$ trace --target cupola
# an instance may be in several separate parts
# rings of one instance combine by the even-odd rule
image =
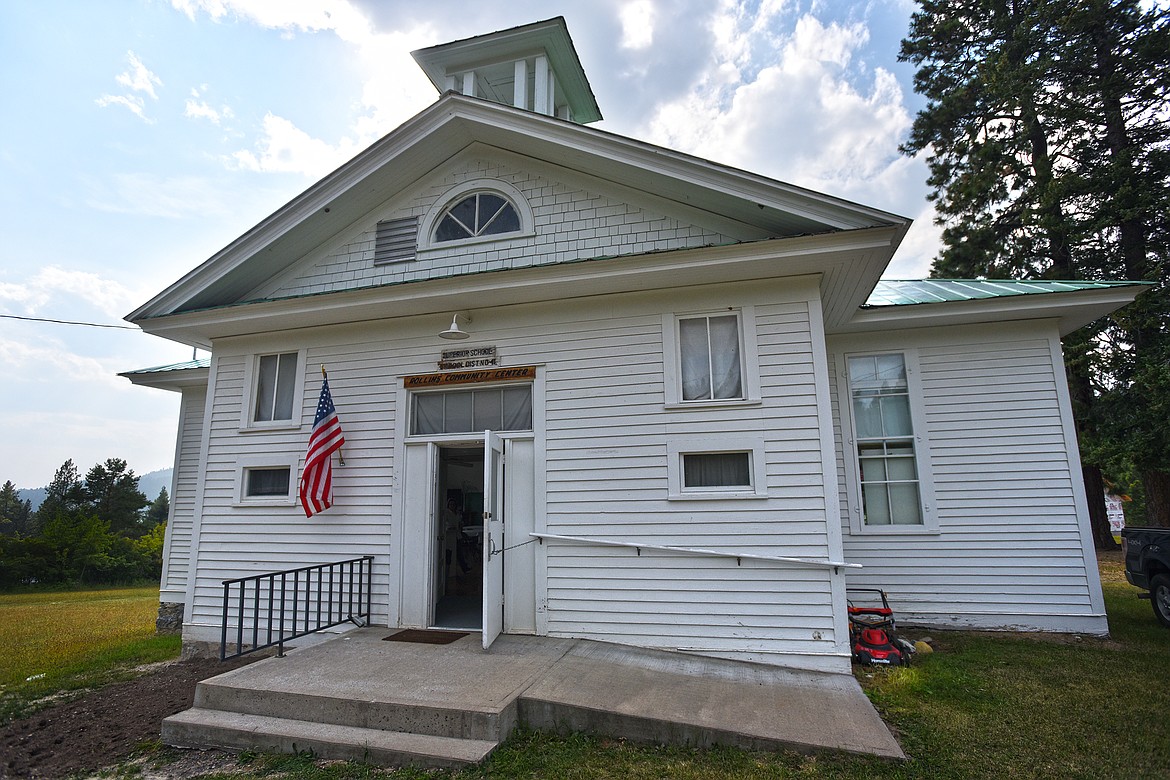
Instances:
[[[602,116],[562,16],[548,20],[414,51],[412,56],[440,92],[451,91],[583,124],[599,121]]]

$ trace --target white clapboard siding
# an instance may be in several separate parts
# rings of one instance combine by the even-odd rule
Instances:
[[[472,343],[494,344],[506,365],[540,365],[544,405],[537,412],[543,445],[537,513],[548,533],[824,560],[830,557],[810,308],[803,296],[816,295],[813,284],[793,292],[776,285],[765,294],[756,283],[691,290],[685,297],[635,293],[581,301],[476,312]],[[396,453],[401,375],[434,371],[439,349],[432,321],[421,318],[387,327],[377,324],[308,330],[300,334],[307,355],[302,417],[299,430],[240,431],[246,362],[252,354],[296,348],[283,341],[243,340],[219,356],[203,494],[199,573],[193,614],[206,625],[219,624],[222,579],[367,554],[375,555],[375,622],[398,600],[397,572],[389,560],[395,508],[401,494]],[[635,553],[627,550],[551,542],[543,545],[542,631],[555,636],[576,636],[714,653],[749,653],[760,659],[819,655],[838,665],[829,568],[777,565],[744,559]],[[666,409],[662,322],[673,311],[721,310],[753,306],[762,402],[728,408]],[[318,391],[320,364],[325,364],[346,439],[344,467],[334,465],[335,507],[307,520],[298,506],[254,507],[234,504],[242,460],[263,452],[301,463]],[[681,501],[668,499],[668,448],[671,442],[711,435],[741,437],[745,447],[762,440],[768,498]]]
[[[865,567],[846,576],[849,586],[884,588],[903,619],[944,625],[1081,630],[1105,623],[1094,605],[1090,578],[1097,575],[1087,567],[1074,483],[1081,476],[1070,471],[1068,433],[1060,413],[1058,383],[1066,382],[1062,365],[1053,363],[1054,329],[1047,324],[973,327],[941,333],[831,342],[830,352],[916,349],[934,492],[928,499],[937,512],[939,533],[869,534],[853,532],[847,480],[854,479],[855,455],[845,443],[848,420],[842,417],[845,387],[835,376],[844,363],[831,359],[834,421],[846,559]]]
[[[662,353],[661,315],[564,323],[575,335],[572,343],[553,333],[540,350],[549,366],[546,389],[546,522],[548,533],[783,556],[827,558],[825,498],[808,304],[796,301],[755,306],[762,403],[757,406],[695,410],[664,410],[663,363],[675,359]],[[703,558],[552,542],[547,548],[547,627],[550,634],[710,652],[833,653],[833,622],[828,570],[760,564],[738,565],[734,558]],[[673,440],[727,434],[764,438],[768,500],[668,501],[667,446]],[[735,306],[736,300],[711,298],[710,308]]]
[[[730,243],[733,239],[714,231],[696,226],[594,190],[607,186],[599,182],[531,160],[523,161],[523,169],[513,156],[496,154],[453,160],[446,171],[410,201],[394,204],[355,234],[343,239],[321,257],[310,257],[278,282],[261,288],[256,297],[278,298],[495,270],[510,269],[577,260]],[[481,245],[431,248],[422,257],[405,262],[374,266],[376,221],[417,217],[423,230],[422,218],[455,187],[467,181],[487,178],[505,182],[518,189],[532,210],[537,232]]]
[[[162,592],[174,595],[186,593],[191,553],[191,545],[199,478],[203,423],[207,393],[206,386],[182,389],[182,394],[171,500],[171,512],[166,531],[165,569],[162,576]]]

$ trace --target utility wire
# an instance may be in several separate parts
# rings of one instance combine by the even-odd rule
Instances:
[[[14,319],[17,320],[49,323],[113,329],[124,329],[137,331],[141,330],[135,326],[127,326],[108,324],[104,324],[76,321],[72,321],[44,318],[29,317],[5,314],[0,314],[0,318]]]

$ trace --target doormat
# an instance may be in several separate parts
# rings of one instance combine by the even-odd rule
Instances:
[[[384,638],[383,641],[391,641],[442,645],[449,644],[467,635],[468,632],[437,630],[406,629]]]

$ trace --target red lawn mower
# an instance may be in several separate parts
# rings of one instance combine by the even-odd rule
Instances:
[[[909,666],[914,646],[897,636],[894,617],[885,592],[879,589],[849,589],[847,593],[847,610],[849,622],[852,659],[861,665],[894,665]],[[864,605],[855,604],[854,594],[865,594],[868,603]],[[878,600],[882,606],[875,606]]]

